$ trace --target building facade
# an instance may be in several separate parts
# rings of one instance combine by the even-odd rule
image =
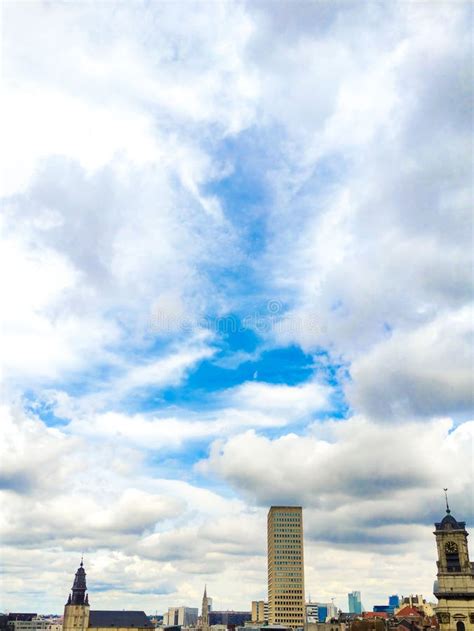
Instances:
[[[268,622],[268,602],[262,600],[257,601],[252,601],[251,608],[251,621],[254,622],[264,624],[262,623]]]
[[[223,625],[227,628],[232,627],[242,626],[251,620],[251,611],[240,611],[229,610],[225,611],[209,611],[209,626],[213,628],[219,625]]]
[[[163,617],[163,626],[194,626],[197,624],[198,616],[198,608],[194,608],[182,606],[180,607],[170,607]]]
[[[348,594],[348,601],[349,613],[362,614],[361,591],[353,591]]]
[[[303,523],[302,508],[294,506],[272,506],[269,511],[267,523],[268,565],[268,620],[270,625],[282,625],[294,628],[304,627],[305,621]]]
[[[59,619],[44,618],[39,616],[35,616],[30,620],[13,619],[8,621],[7,625],[8,631],[62,631],[62,625]]]
[[[437,578],[433,591],[438,601],[435,608],[441,631],[474,631],[474,565],[470,561],[467,540],[468,534],[465,528],[465,522],[458,521],[452,516],[448,504],[445,516],[441,522],[435,524],[434,534],[436,538],[438,558],[437,565],[438,569]]]

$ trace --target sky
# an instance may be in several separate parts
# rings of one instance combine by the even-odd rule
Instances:
[[[421,593],[430,601],[436,572],[433,524],[445,514],[443,487],[448,487],[452,513],[473,528],[472,81],[472,3],[456,1],[344,2],[316,1],[50,1],[2,3],[2,61],[0,261],[1,577],[0,610],[61,613],[83,552],[92,608],[166,611],[169,606],[199,606],[205,583],[216,609],[249,609],[252,600],[266,598],[266,513],[273,503],[304,507],[306,593],[347,610],[347,592],[360,589],[365,608],[387,603],[389,594]]]

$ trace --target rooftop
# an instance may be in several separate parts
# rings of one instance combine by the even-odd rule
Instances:
[[[143,611],[108,611],[90,610],[89,627],[123,627],[151,628],[154,626]]]

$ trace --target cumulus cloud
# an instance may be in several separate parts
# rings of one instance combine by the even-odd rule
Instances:
[[[349,393],[353,392],[355,409],[364,410],[373,417],[386,421],[404,416],[412,412],[420,416],[428,416],[438,413],[470,414],[473,408],[473,394],[474,390],[473,371],[474,359],[472,355],[473,313],[470,307],[440,315],[427,324],[405,331],[397,331],[385,341],[375,346],[373,350],[354,361],[351,368],[353,383],[349,389]]]
[[[433,498],[445,479],[452,480],[452,497],[460,512],[469,514],[472,510],[472,498],[469,493],[472,483],[473,422],[465,423],[455,428],[449,419],[432,420],[427,426],[421,422],[404,424],[394,431],[393,427],[379,425],[362,417],[354,417],[346,422],[326,421],[312,426],[313,432],[305,436],[289,434],[273,439],[257,434],[252,430],[213,444],[209,458],[198,465],[203,471],[219,475],[245,496],[263,506],[280,503],[299,504],[314,510],[309,535],[319,540],[349,545],[363,541],[386,543],[402,541],[411,536],[409,528],[404,531],[397,527],[403,523],[427,523],[433,513]],[[413,505],[409,499],[417,497]]]
[[[360,585],[366,604],[400,591],[429,592],[435,568],[430,522],[440,517],[439,488],[449,486],[454,510],[463,519],[472,514],[472,422],[466,422],[472,405],[470,344],[472,333],[471,213],[472,185],[470,4],[417,4],[281,2],[241,2],[150,5],[9,4],[3,13],[2,216],[0,225],[2,386],[4,391],[1,524],[8,583],[0,605],[20,610],[28,593],[36,610],[61,610],[81,549],[85,549],[94,607],[163,609],[172,604],[198,605],[206,579],[213,578],[212,594],[223,608],[247,607],[252,599],[265,597],[265,514],[268,503],[297,502],[305,505],[307,588],[324,600],[334,596],[344,609],[346,592]],[[269,295],[282,297],[282,318],[304,326],[276,326],[260,332],[266,348],[293,344],[309,354],[328,356],[328,378],[275,384],[243,378],[194,404],[186,380],[204,361],[237,372],[241,363],[257,361],[261,347],[220,354],[220,336],[180,325],[251,301],[264,302]],[[347,419],[313,422],[318,416],[347,414],[336,402],[342,388],[352,408]],[[148,392],[157,409],[136,410],[136,402]],[[182,394],[183,405],[161,398],[166,387]]]

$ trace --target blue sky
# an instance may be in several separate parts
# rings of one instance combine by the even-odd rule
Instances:
[[[61,4],[7,5],[3,13],[2,211],[0,216],[1,324],[2,516],[0,520],[4,579],[0,591],[0,608],[60,612],[83,551],[93,607],[162,610],[178,605],[199,606],[204,583],[217,608],[245,609],[266,594],[266,512],[271,504],[286,502],[304,506],[306,592],[347,609],[347,592],[360,589],[365,605],[385,603],[389,594],[423,593],[428,599],[436,569],[431,524],[443,514],[442,488],[448,486],[455,515],[472,520],[472,238],[471,54],[468,4],[262,2]]]

